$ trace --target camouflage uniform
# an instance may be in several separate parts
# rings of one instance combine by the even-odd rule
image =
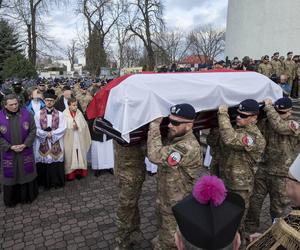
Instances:
[[[58,86],[54,88],[56,96],[59,98],[62,94],[62,86]]]
[[[206,139],[207,143],[210,147],[210,153],[212,157],[212,160],[210,166],[210,171],[212,175],[220,176],[219,169],[219,164],[221,161],[221,155],[220,140],[220,136],[219,129],[217,128],[212,128],[209,133]]]
[[[300,63],[298,63],[296,64],[296,68],[295,72],[296,78],[298,82],[298,98],[300,98]]]
[[[117,233],[117,237],[116,239],[119,249],[130,249],[130,245],[134,239],[133,236],[135,233],[140,232],[140,218],[138,206],[138,203],[142,188],[142,185],[145,179],[146,167],[144,162],[146,153],[146,144],[140,144],[127,147],[122,146],[115,142],[114,141],[115,157],[115,174],[119,190],[118,197],[118,205],[116,215]]]
[[[259,168],[255,175],[255,180],[253,194],[251,198],[250,205],[246,221],[247,231],[254,232],[258,228],[261,209],[265,198],[269,193],[270,197],[270,214],[273,219],[286,215],[288,211],[289,200],[286,194],[285,188],[286,182],[284,177],[288,175],[288,169],[296,156],[295,148],[296,148],[300,135],[300,131],[298,123],[290,119],[283,120],[273,107],[268,105],[264,108],[267,113],[267,119],[263,121],[262,130],[267,142],[264,158],[265,162]]]
[[[273,69],[271,63],[267,62],[269,63],[260,63],[258,68],[258,72],[270,78],[273,72]]]
[[[240,195],[245,200],[245,213],[243,218],[241,221],[241,234],[244,230],[243,222],[249,206],[249,202],[253,187],[254,181],[254,169],[256,165],[261,159],[262,154],[264,151],[266,143],[264,138],[257,126],[253,124],[235,129],[231,125],[228,113],[223,111],[218,111],[218,118],[220,134],[222,165],[220,165],[220,178],[222,178],[227,188],[231,191]]]
[[[278,60],[272,60],[271,63],[273,70],[273,74],[277,74],[275,75],[279,78],[281,74],[285,73],[284,72],[284,68],[282,67],[282,63]]]
[[[75,96],[76,98],[79,102],[81,106],[84,113],[86,112],[86,109],[88,105],[91,101],[92,100],[92,96],[87,92],[83,92],[79,93]]]
[[[288,82],[291,87],[292,87],[293,83],[293,81],[295,78],[295,62],[292,60],[288,60],[288,59],[284,61],[284,69],[285,73],[288,77]]]
[[[82,90],[79,83],[76,83],[73,88],[73,90],[74,96],[75,96],[82,93]]]
[[[147,144],[148,150],[148,156],[149,160],[158,165],[157,188],[157,201],[158,223],[158,237],[155,243],[154,249],[159,249],[168,250],[177,249],[175,244],[174,235],[176,231],[177,225],[176,221],[172,213],[171,207],[186,196],[191,193],[193,186],[201,171],[206,171],[202,165],[202,151],[199,144],[196,139],[191,130],[184,135],[179,137],[177,137],[163,145],[160,132],[160,123],[155,121],[150,124],[150,128],[148,134],[148,140]],[[172,163],[173,158],[177,159],[176,165]]]

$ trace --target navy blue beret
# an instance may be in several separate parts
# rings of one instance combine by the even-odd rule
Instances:
[[[238,110],[242,112],[253,113],[258,113],[259,111],[259,105],[257,101],[252,99],[247,99],[243,101],[239,104]]]
[[[290,98],[284,97],[279,99],[275,102],[275,104],[274,105],[277,110],[283,110],[292,108],[293,104]]]
[[[193,106],[189,104],[183,103],[184,104],[179,104],[175,105],[170,108],[170,112],[172,115],[187,119],[191,120],[195,118],[196,114],[196,112]]]

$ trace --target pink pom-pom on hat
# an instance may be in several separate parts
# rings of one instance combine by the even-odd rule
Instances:
[[[227,190],[222,180],[215,176],[211,176],[207,175],[208,176],[204,176],[198,180],[193,189],[193,196],[199,203],[203,204],[207,204],[211,201],[214,206],[218,206],[222,204],[225,199],[227,194]]]

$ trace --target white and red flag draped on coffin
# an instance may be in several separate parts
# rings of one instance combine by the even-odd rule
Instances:
[[[122,76],[112,81],[99,92],[95,96],[87,109],[87,117],[90,119],[101,117],[107,120],[112,124],[113,128],[121,133],[123,139],[129,142],[129,133],[155,119],[155,118],[168,115],[170,107],[176,104],[183,103],[188,103],[194,106],[196,112],[207,110],[215,109],[222,104],[233,106],[246,99],[254,99],[260,102],[267,98],[271,98],[274,101],[282,96],[282,89],[275,83],[265,76],[255,72],[224,70],[213,70],[212,71],[181,73],[146,73]]]

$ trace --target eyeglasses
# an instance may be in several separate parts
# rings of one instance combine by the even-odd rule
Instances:
[[[171,119],[169,119],[169,123],[173,126],[178,126],[185,123],[190,123],[193,121],[178,121]]]
[[[249,114],[238,113],[238,116],[242,119],[246,119],[251,116],[255,116],[253,114],[247,115]]]
[[[276,109],[277,113],[281,114],[285,114],[289,112],[290,111],[283,111],[277,110]]]

